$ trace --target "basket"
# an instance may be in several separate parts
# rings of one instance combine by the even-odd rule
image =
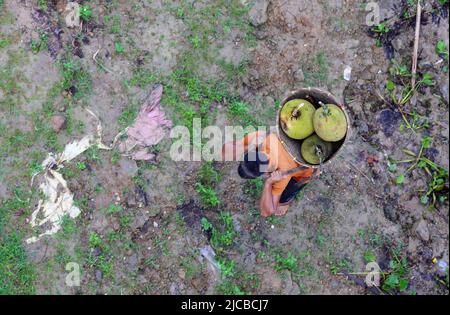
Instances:
[[[317,168],[330,162],[342,149],[349,136],[350,128],[350,120],[347,112],[342,104],[330,93],[317,88],[308,87],[310,88],[303,88],[290,92],[288,96],[282,102],[277,114],[276,123],[276,128],[277,134],[282,144],[291,156],[298,164],[314,168]],[[310,101],[317,108],[319,107],[318,102],[320,101],[326,104],[335,104],[340,107],[343,111],[347,120],[347,132],[345,138],[333,144],[333,154],[326,159],[321,165],[313,165],[306,162],[301,155],[300,150],[303,140],[297,140],[289,138],[282,129],[279,122],[281,110],[286,103],[295,99],[304,99]]]

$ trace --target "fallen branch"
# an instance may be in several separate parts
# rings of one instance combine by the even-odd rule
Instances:
[[[420,34],[421,18],[422,8],[420,2],[420,0],[418,0],[417,3],[416,25],[415,28],[415,38],[413,55],[412,66],[412,72],[411,87],[414,87],[416,82],[417,64],[418,56],[419,42]]]

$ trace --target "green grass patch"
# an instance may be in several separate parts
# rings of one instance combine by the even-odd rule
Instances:
[[[84,69],[79,61],[72,60],[68,59],[61,63],[61,71],[63,79],[62,88],[67,91],[71,93],[75,99],[80,99],[88,95],[92,92],[92,80],[90,75],[87,70]]]
[[[221,212],[219,216],[219,221],[216,228],[209,222],[207,218],[202,218],[201,223],[203,230],[211,232],[211,238],[210,242],[213,247],[219,254],[229,247],[233,245],[237,236],[237,233],[234,228],[233,219],[231,214],[226,212]]]
[[[0,243],[0,295],[34,294],[35,292],[34,284],[36,277],[34,269],[27,259],[27,255],[22,243],[22,239],[17,232],[13,232],[4,236],[1,236]]]
[[[89,251],[88,255],[87,262],[90,267],[98,269],[102,272],[105,277],[111,276],[111,273],[113,269],[113,256],[111,252],[110,246],[96,233],[92,232],[89,237]]]
[[[8,227],[11,221],[11,214],[23,208],[28,209],[30,205],[29,203],[30,199],[28,194],[23,192],[23,190],[16,188],[13,192],[13,197],[4,201],[0,205],[0,295],[9,294],[13,295],[22,294],[34,294],[35,290],[34,285],[36,277],[33,266],[28,262],[26,252],[23,246],[22,236],[15,230],[11,231]]]
[[[290,252],[285,256],[280,255],[282,254],[277,254],[275,258],[275,270],[279,272],[284,270],[297,271],[298,267],[298,259]]]
[[[207,207],[215,207],[221,204],[219,197],[217,195],[217,194],[213,188],[206,186],[200,183],[196,183],[196,190],[199,194],[203,205]]]
[[[207,163],[203,163],[198,173],[198,178],[199,182],[205,185],[213,185],[219,182],[220,180],[220,175],[216,170],[214,167],[212,162],[205,162]]]
[[[48,35],[46,31],[40,30],[39,33],[39,37],[36,39],[32,39],[30,43],[30,48],[33,53],[36,54],[44,50],[47,50],[48,48]]]
[[[312,63],[306,65],[303,70],[304,76],[305,85],[310,86],[325,85],[328,80],[330,70],[328,61],[326,56],[324,52],[320,52],[316,54],[316,55]]]

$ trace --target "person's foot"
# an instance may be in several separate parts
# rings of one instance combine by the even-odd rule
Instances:
[[[278,208],[276,212],[275,213],[276,216],[284,216],[287,212],[289,208],[289,204],[286,205],[278,206]]]

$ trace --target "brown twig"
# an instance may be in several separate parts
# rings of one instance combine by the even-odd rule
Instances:
[[[365,174],[359,169],[350,162],[349,161],[345,161],[346,165],[349,169],[353,169],[352,168],[362,175],[364,177],[372,184],[374,184],[374,183],[373,179],[369,177]]]
[[[414,87],[416,82],[417,64],[418,55],[419,43],[420,34],[421,18],[422,6],[421,8],[420,0],[418,0],[417,3],[416,28],[415,26],[415,38],[413,55],[412,66],[412,72],[411,87]]]

